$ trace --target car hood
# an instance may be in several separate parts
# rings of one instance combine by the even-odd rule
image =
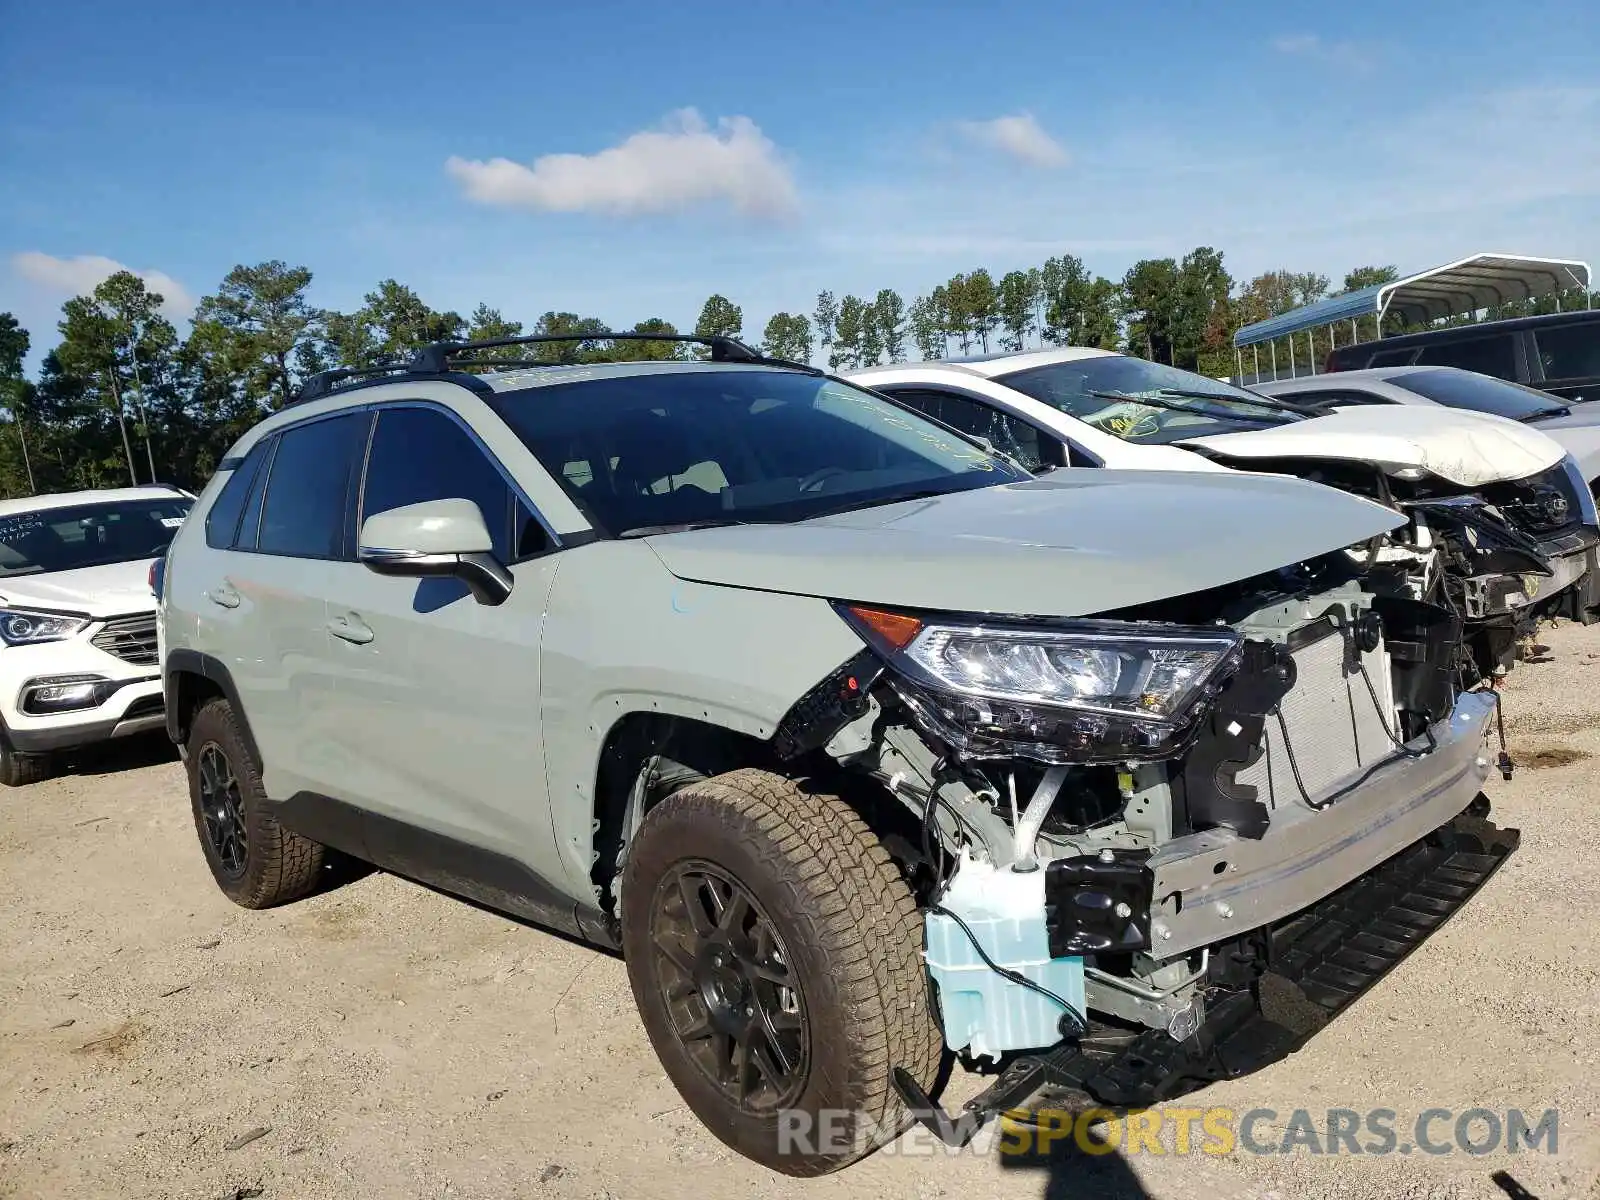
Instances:
[[[1342,409],[1323,416],[1269,428],[1193,438],[1179,443],[1241,462],[1290,458],[1369,463],[1389,474],[1418,469],[1462,487],[1473,488],[1492,483],[1520,480],[1553,467],[1564,456],[1565,448],[1541,430],[1499,417],[1431,406],[1388,405]]]
[[[1585,479],[1592,481],[1600,476],[1600,402],[1573,403],[1569,415],[1546,418],[1527,424],[1557,441],[1573,456],[1583,473]]]
[[[156,604],[149,587],[149,558],[133,561],[39,574],[0,578],[0,603],[21,607],[70,612],[102,617],[154,611]]]
[[[1305,481],[1275,475],[1061,469],[1039,479],[890,504],[796,523],[734,526],[651,536],[647,541],[673,575],[697,582],[922,609],[1059,617],[1089,615],[1200,591],[1272,570],[1376,536],[1404,523],[1404,517],[1370,501]]]

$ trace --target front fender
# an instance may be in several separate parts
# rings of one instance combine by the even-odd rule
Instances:
[[[540,721],[556,844],[576,895],[586,893],[592,861],[594,792],[599,757],[609,731],[625,716],[638,712],[683,716],[761,740],[770,738],[790,706],[863,645],[823,599],[677,580],[643,541],[599,542],[570,552],[553,584],[541,642]]]

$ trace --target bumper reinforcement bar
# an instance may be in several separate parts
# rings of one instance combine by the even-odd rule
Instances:
[[[1130,1109],[1168,1100],[1216,1080],[1245,1075],[1286,1057],[1399,963],[1461,908],[1518,847],[1520,832],[1487,821],[1487,801],[1480,798],[1469,809],[1335,893],[1265,931],[1264,961],[1253,985],[1209,988],[1205,994],[1206,1018],[1193,1035],[1179,1043],[1160,1030],[1143,1030],[1110,1049],[1094,1033],[1082,1044],[1064,1042],[1044,1052],[1014,1059],[985,1091],[965,1103],[959,1118],[946,1112],[900,1067],[894,1071],[894,1086],[913,1117],[950,1145],[963,1146],[996,1116],[1017,1113],[1034,1096],[1060,1094],[1062,1102],[1043,1107],[1082,1108],[1085,1095],[1094,1105]]]

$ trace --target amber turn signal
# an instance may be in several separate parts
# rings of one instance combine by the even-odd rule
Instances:
[[[922,629],[923,623],[919,618],[902,613],[852,605],[847,609],[860,623],[880,638],[887,648],[898,651],[908,646]]]

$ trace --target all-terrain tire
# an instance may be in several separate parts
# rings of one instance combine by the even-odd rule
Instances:
[[[4,729],[0,726],[0,786],[21,787],[44,781],[55,773],[56,763],[55,757],[50,754],[23,753],[16,751]]]
[[[907,1117],[890,1081],[893,1068],[903,1067],[924,1087],[931,1087],[941,1062],[942,1038],[931,1013],[924,964],[922,918],[909,888],[883,846],[858,813],[837,797],[809,792],[791,780],[756,769],[741,769],[690,785],[651,809],[628,851],[621,896],[623,943],[632,989],[647,1031],[667,1073],[698,1118],[727,1145],[776,1171],[795,1176],[820,1176],[861,1158],[904,1128]],[[799,992],[810,1058],[796,1078],[799,1091],[781,1112],[760,1114],[742,1110],[688,1052],[663,985],[672,970],[654,947],[652,924],[658,893],[686,863],[706,864],[742,885],[778,934]]]
[[[186,766],[196,828],[207,862],[220,889],[238,905],[251,909],[265,908],[302,898],[316,888],[324,859],[325,847],[281,826],[271,808],[262,785],[260,768],[243,737],[233,709],[225,699],[208,700],[194,715],[187,744]],[[219,752],[236,781],[237,810],[244,830],[242,861],[230,869],[224,862],[221,849],[207,827],[205,802],[202,797],[202,761],[215,762],[213,754]]]

